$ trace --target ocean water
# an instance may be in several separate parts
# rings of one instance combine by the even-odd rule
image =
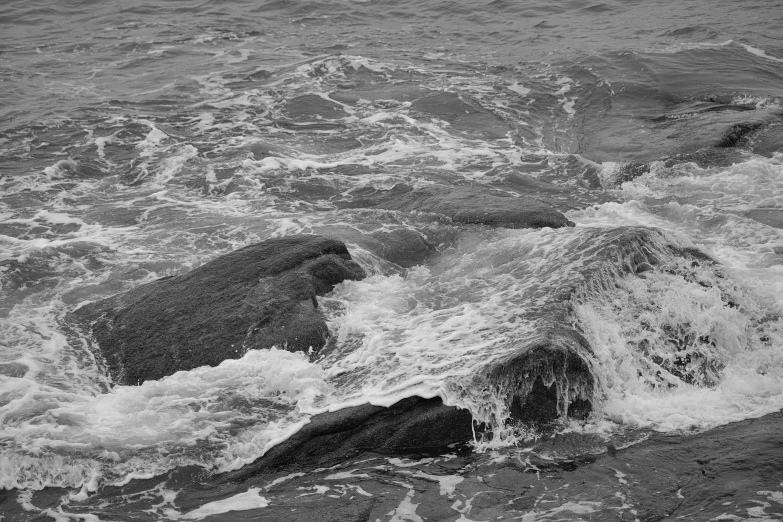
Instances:
[[[780,520],[783,516],[783,451],[752,442],[704,488],[674,463],[653,478],[651,456],[611,462],[649,440],[710,447],[731,428],[775,431],[783,398],[783,4],[775,1],[480,2],[340,1],[10,1],[0,16],[0,520],[298,520],[311,509],[334,509],[334,520]],[[265,239],[301,233],[341,238],[370,277],[342,284],[321,300],[337,347],[321,358],[271,348],[133,387],[113,384],[84,336],[69,327],[65,316],[79,306],[191,268],[232,250]],[[494,428],[495,435],[449,454],[412,459],[378,458],[333,469],[262,478],[251,484],[219,485],[212,478],[248,465],[322,412],[368,403],[386,406],[413,395],[441,398]],[[524,350],[546,319],[540,312],[561,287],[577,287],[573,322],[590,344],[593,411],[587,420],[562,419],[553,436],[510,424],[505,395],[488,391],[484,370]],[[460,225],[434,215],[340,209],[337,202],[368,190],[400,185],[486,186],[548,200],[577,225],[569,229],[516,230]],[[666,259],[667,268],[631,278],[606,265],[600,248],[635,231],[646,236],[646,250]],[[419,233],[436,252],[424,264],[406,268],[385,259],[378,235],[404,229]],[[702,250],[718,263],[686,266],[665,253],[671,248]],[[677,502],[662,512],[640,492],[652,484]],[[730,129],[750,129],[736,142],[724,142]],[[678,370],[685,349],[691,370]],[[688,346],[672,342],[673,330]],[[762,480],[752,472],[769,466]]]

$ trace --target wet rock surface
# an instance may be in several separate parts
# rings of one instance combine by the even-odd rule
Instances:
[[[645,441],[621,450],[601,443],[599,436],[564,434],[543,437],[526,450],[510,450],[504,453],[472,453],[453,450],[443,455],[410,455],[404,459],[365,454],[342,466],[294,478],[266,488],[266,498],[279,499],[258,515],[264,520],[274,520],[281,512],[280,500],[303,494],[292,513],[308,512],[318,520],[331,520],[328,513],[357,504],[369,509],[369,520],[411,519],[434,520],[514,520],[519,518],[569,520],[671,520],[679,518],[699,520],[779,517],[783,512],[779,471],[783,465],[783,445],[777,436],[783,420],[780,412],[760,419],[746,421],[696,435],[656,435]],[[269,485],[279,474],[253,477],[246,485]]]
[[[560,418],[567,418],[585,419],[592,409],[594,380],[583,354],[590,349],[587,342],[574,331],[563,328],[559,334],[533,347],[515,359],[496,364],[490,371],[490,380],[498,387],[508,391],[507,398],[512,420],[539,426],[554,422]],[[571,347],[575,343],[582,344],[582,350],[577,351]],[[570,342],[555,337],[571,337]]]
[[[466,410],[444,405],[440,398],[426,399],[411,396],[387,408],[368,404],[314,416],[301,430],[253,463],[236,472],[224,475],[221,480],[227,481],[248,480],[257,475],[282,470],[293,472],[304,471],[332,466],[357,455],[369,451],[391,455],[401,455],[415,453],[436,453],[445,451],[449,445],[471,441],[475,431],[471,414]]]
[[[415,189],[409,186],[399,184],[389,190],[357,195],[352,201],[340,203],[341,208],[356,209],[379,209],[409,212],[424,212],[444,215],[456,223],[469,224],[481,224],[495,227],[514,228],[535,228],[548,227],[557,228],[575,225],[561,213],[549,205],[537,199],[525,196],[515,197],[506,193],[482,187],[452,187],[436,185],[419,189]]]
[[[319,349],[324,345],[329,332],[315,297],[330,292],[335,285],[347,279],[362,279],[365,274],[355,262],[342,242],[324,237],[303,235],[264,241],[227,254],[181,276],[164,278],[111,298],[81,307],[72,314],[71,319],[90,325],[93,336],[115,383],[135,384],[205,365],[214,366],[226,359],[238,358],[248,350],[277,346],[292,351]]]
[[[380,253],[383,258],[404,268],[408,268],[417,265],[421,264],[432,254],[436,252],[436,248],[429,241],[416,231],[409,229],[399,229],[388,231],[379,231],[371,234],[373,240],[377,241],[381,245]]]
[[[210,476],[204,469],[182,468],[150,480],[136,480],[120,487],[107,487],[82,501],[68,504],[70,514],[88,513],[120,496],[126,500],[118,509],[145,509],[139,520],[156,520],[163,516],[184,518],[207,503],[227,501],[238,495],[256,494],[269,502],[266,508],[236,510],[215,515],[204,520],[286,520],[308,522],[419,520],[443,521],[472,520],[618,520],[622,521],[705,520],[777,520],[783,513],[780,471],[783,466],[783,443],[778,436],[783,425],[783,414],[776,413],[757,419],[744,421],[699,434],[681,435],[652,435],[648,440],[629,434],[627,440],[607,444],[600,436],[572,433],[543,436],[534,442],[499,451],[475,452],[467,445],[457,445],[439,454],[411,452],[404,456],[390,456],[367,450],[334,466],[299,473],[290,469],[267,470],[245,477]],[[30,521],[30,510],[56,509],[66,491],[50,488],[31,494],[24,509],[13,491],[0,493],[0,508],[8,521]],[[163,499],[162,490],[181,492]]]

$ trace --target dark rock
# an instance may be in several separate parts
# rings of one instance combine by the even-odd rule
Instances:
[[[650,166],[643,163],[626,163],[621,165],[618,170],[612,178],[611,185],[616,185],[618,186],[626,182],[631,181],[649,172],[650,170]]]
[[[742,123],[734,125],[724,133],[724,134],[715,145],[715,147],[722,148],[728,148],[737,146],[745,137],[762,127],[762,123]]]
[[[705,106],[701,101],[696,104],[684,104],[684,107],[679,111],[651,118],[651,121],[661,122],[686,118],[694,117],[700,114],[722,112],[742,112],[755,110],[755,106],[751,105],[721,104],[715,105],[709,104]]]
[[[558,417],[558,396],[555,384],[553,383],[548,386],[543,382],[543,378],[539,374],[536,378],[529,392],[525,397],[524,403],[517,397],[514,398],[510,406],[512,417],[526,423],[549,423],[555,421]]]
[[[763,504],[757,501],[742,502],[742,494],[751,495],[756,492],[768,494],[779,489],[780,470],[783,465],[783,442],[780,437],[783,414],[776,412],[759,419],[746,420],[720,427],[698,435],[683,435],[655,434],[648,440],[599,460],[600,465],[622,470],[629,475],[626,480],[631,486],[628,492],[628,501],[637,507],[639,520],[705,519],[711,517],[744,515],[748,505]],[[587,467],[567,478],[572,482],[591,475]],[[681,499],[696,499],[688,502]]]
[[[416,231],[409,229],[398,229],[390,231],[379,231],[372,234],[373,239],[377,240],[382,246],[381,256],[389,261],[398,265],[404,268],[409,268],[423,263],[431,254],[435,252],[435,247]]]
[[[255,81],[269,79],[272,75],[272,73],[266,70],[260,69],[256,71],[247,75],[245,79]]]
[[[563,326],[551,331],[543,340],[521,350],[521,355],[495,363],[487,372],[486,380],[496,389],[501,396],[505,395],[513,420],[529,424],[546,424],[567,416],[583,419],[591,412],[594,380],[586,359],[592,351],[586,340],[573,329]]]
[[[715,112],[730,111],[739,112],[750,111],[755,109],[755,105],[731,104],[723,105],[712,106],[705,109],[701,112]]]
[[[329,506],[319,509],[294,510],[294,512],[285,514],[287,522],[365,522],[372,519],[370,515],[378,500],[354,500],[349,505],[335,506]],[[270,514],[271,516],[265,517],[266,513],[261,513],[256,520],[268,520],[273,521],[280,520],[277,513]],[[302,514],[295,511],[304,511]]]
[[[748,152],[731,146],[721,147],[717,145],[713,147],[707,147],[692,152],[682,153],[660,159],[666,169],[672,169],[678,166],[692,163],[701,168],[720,167],[727,167],[742,161]],[[650,172],[651,166],[647,163],[625,163],[620,166],[611,178],[606,180],[608,186],[618,186]],[[731,131],[723,138],[728,138]]]
[[[448,445],[473,440],[473,418],[468,411],[443,405],[440,398],[426,399],[411,397],[400,401],[388,408],[368,404],[314,416],[311,422],[290,438],[273,448],[258,460],[236,472],[227,473],[222,478],[227,481],[245,480],[260,473],[266,473],[283,468],[290,470],[328,467],[364,452],[373,452],[385,454],[411,454],[445,451]]]
[[[749,510],[772,519],[779,514],[780,469],[783,465],[783,442],[780,437],[783,415],[778,412],[760,418],[731,424],[701,433],[647,433],[644,440],[637,435],[606,441],[592,434],[564,433],[539,438],[523,459],[497,459],[497,455],[457,455],[401,468],[370,452],[345,461],[340,468],[315,471],[273,487],[265,493],[278,501],[246,517],[255,520],[316,522],[322,520],[387,520],[409,494],[417,516],[424,520],[455,520],[461,515],[457,510],[465,505],[459,499],[471,499],[470,520],[515,520],[531,513],[544,519],[579,519],[573,502],[586,506],[584,519],[598,521],[621,520],[659,521],[666,520],[748,520]],[[460,477],[453,495],[442,495],[437,477]],[[204,483],[206,496],[216,489],[238,492],[249,486]],[[355,470],[362,477],[327,481],[328,475]],[[346,486],[360,486],[369,496],[341,493]],[[281,473],[252,479],[253,486],[262,486]],[[331,486],[331,492],[321,495],[304,495],[322,485]],[[177,505],[188,492],[185,488],[177,498]],[[375,504],[367,517],[369,503]],[[595,454],[605,447],[606,454]]]
[[[411,212],[415,211],[441,214],[458,223],[487,225],[495,227],[514,228],[530,228],[575,226],[564,215],[547,204],[537,199],[522,196],[517,197],[481,186],[467,187],[452,187],[436,185],[420,189],[416,189],[403,185],[396,185],[392,189],[357,198],[352,201],[338,204],[344,208],[370,208]]]
[[[292,351],[313,349],[317,352],[325,343],[329,332],[315,297],[330,292],[335,285],[347,279],[361,279],[366,274],[354,261],[342,242],[318,236],[296,236],[269,240],[234,251],[181,276],[163,278],[120,295],[81,307],[71,315],[75,320],[91,322],[92,333],[116,383],[135,384],[205,365],[214,366],[226,359],[241,357],[248,350],[276,346]]]
[[[745,152],[728,147],[709,147],[689,153],[675,155],[664,159],[664,166],[668,168],[687,163],[693,163],[701,168],[718,167],[728,167],[743,160],[743,155]]]

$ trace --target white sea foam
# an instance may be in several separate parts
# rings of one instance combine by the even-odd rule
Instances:
[[[563,520],[565,519],[559,517],[569,516],[564,520],[568,520],[574,515],[587,515],[598,512],[602,504],[601,502],[587,501],[569,501],[550,509],[538,508],[531,510],[520,518],[524,522],[530,522],[550,520]]]
[[[245,511],[255,509],[265,508],[269,505],[269,501],[264,497],[259,494],[259,488],[251,488],[246,492],[235,495],[229,498],[208,503],[196,509],[178,517],[171,517],[169,518],[188,520],[200,520],[209,516],[222,514],[234,511]]]
[[[391,516],[390,522],[423,522],[423,519],[416,512],[417,508],[419,504],[412,502],[415,492],[413,486],[405,483],[397,482],[402,486],[407,487],[409,491],[397,507],[386,515]]]
[[[24,264],[32,273],[14,286],[9,316],[0,323],[4,350],[2,362],[16,365],[0,380],[0,415],[11,446],[1,457],[3,487],[83,486],[89,492],[106,483],[122,484],[190,463],[221,472],[240,468],[304,426],[312,415],[368,403],[387,406],[407,396],[437,397],[470,410],[476,418],[500,424],[508,414],[506,402],[474,379],[488,366],[523,350],[538,327],[534,314],[558,287],[578,284],[587,249],[602,241],[601,230],[623,225],[654,226],[678,232],[673,244],[688,246],[687,234],[734,272],[727,274],[761,295],[757,310],[780,308],[779,230],[744,216],[757,205],[781,209],[780,158],[754,158],[725,169],[654,172],[622,186],[623,203],[610,203],[568,214],[581,225],[575,229],[487,231],[478,226],[456,232],[443,220],[389,213],[327,211],[332,192],[316,202],[295,197],[294,184],[322,183],[342,195],[355,188],[389,188],[400,181],[414,186],[465,181],[485,183],[520,169],[551,169],[546,161],[571,127],[581,84],[547,66],[517,67],[506,73],[469,74],[452,66],[436,70],[348,55],[308,57],[292,52],[263,87],[235,91],[236,69],[193,77],[200,91],[181,123],[113,116],[104,122],[112,134],[96,138],[93,128],[77,145],[110,164],[115,144],[129,153],[101,179],[76,179],[81,159],[63,158],[42,171],[0,180],[5,195],[52,197],[35,210],[0,207],[4,225],[2,260]],[[164,275],[179,273],[220,253],[265,238],[316,232],[352,239],[388,226],[425,227],[441,243],[439,256],[423,267],[389,270],[376,255],[351,243],[351,251],[372,274],[366,281],[345,283],[321,301],[338,342],[336,350],[318,362],[277,350],[253,352],[215,368],[199,368],[138,387],[110,387],[97,362],[77,336],[66,337],[60,326],[63,314],[81,302],[117,293]],[[676,319],[721,341],[716,354],[724,365],[718,387],[680,386],[650,388],[649,371],[639,380],[640,356],[628,344],[640,335],[619,321],[616,311],[595,300],[582,303],[577,313],[594,346],[601,396],[588,428],[606,434],[621,424],[667,430],[705,427],[770,411],[781,397],[777,346],[730,341],[747,334],[749,319],[723,307],[715,292],[648,276],[642,287],[625,280],[613,296],[629,315],[646,298],[665,304]],[[489,137],[461,123],[414,112],[410,101],[364,99],[353,74],[369,75],[380,84],[412,83],[426,94],[454,93],[512,130]],[[356,88],[358,102],[339,104],[347,115],[305,132],[285,127],[287,105],[293,98]],[[251,56],[242,49],[212,56],[222,64]],[[458,478],[429,475],[448,496]],[[417,516],[410,498],[398,516]],[[270,145],[254,157],[252,143]]]
[[[756,323],[767,311],[783,312],[781,277],[783,273],[773,247],[783,244],[783,231],[745,217],[745,212],[762,205],[781,208],[783,187],[780,182],[782,167],[778,159],[752,158],[728,167],[701,169],[691,165],[669,169],[659,168],[621,186],[626,203],[610,203],[569,214],[570,218],[584,225],[612,227],[622,225],[659,227],[690,235],[699,247],[715,257],[726,271],[746,289],[742,310],[725,306],[725,295],[698,285],[668,282],[669,275],[651,273],[643,280],[629,280],[621,284],[623,290],[608,299],[597,299],[578,308],[580,320],[600,362],[597,368],[606,398],[602,406],[603,412],[618,423],[664,430],[702,429],[776,411],[783,406],[783,374],[779,373],[783,326],[774,317],[760,326]],[[723,365],[717,386],[703,387],[684,385],[676,378],[662,385],[638,378],[640,359],[634,347],[655,328],[672,328],[675,324],[686,325],[693,337],[708,336],[715,345],[707,348]]]
[[[727,40],[723,42],[684,42],[667,46],[662,48],[656,48],[648,49],[647,52],[670,53],[676,53],[684,51],[719,48],[728,46],[733,44],[734,40]]]
[[[525,96],[531,92],[531,89],[527,88],[515,81],[515,82],[508,86],[508,89],[513,91],[523,96]]]
[[[703,169],[690,164],[669,169],[658,167],[631,182],[623,183],[621,189],[625,203],[608,203],[595,208],[569,213],[570,218],[579,223],[594,226],[615,226],[619,225],[652,226],[677,231],[698,239],[699,246],[734,270],[734,275],[756,292],[779,313],[783,311],[783,285],[781,277],[783,272],[774,248],[783,244],[783,230],[754,220],[747,213],[758,208],[783,209],[783,162],[776,158],[750,157],[745,161],[726,167]]]
[[[132,478],[148,478],[176,466],[190,463],[227,470],[238,468],[260,456],[270,446],[287,437],[308,421],[294,415],[299,408],[306,408],[316,396],[328,390],[321,369],[307,361],[304,355],[272,349],[252,351],[239,360],[228,360],[214,368],[205,367],[178,373],[158,381],[149,381],[140,386],[118,386],[109,393],[90,396],[65,393],[28,382],[19,388],[20,379],[13,378],[5,383],[5,396],[14,388],[14,398],[0,409],[4,422],[4,437],[14,441],[15,451],[1,456],[3,487],[85,486],[93,491],[103,479],[122,485]],[[149,460],[140,449],[146,447],[157,452],[168,447],[169,458]],[[281,416],[268,407],[274,404],[284,407]],[[222,429],[233,427],[234,434],[225,439]]]
[[[162,131],[150,122],[146,122],[151,128],[150,132],[147,135],[144,140],[139,142],[136,147],[141,150],[141,156],[145,157],[149,157],[153,155],[156,148],[160,146],[162,142],[168,138],[167,134]]]
[[[579,227],[575,229],[480,231],[465,235],[460,243],[435,263],[410,270],[404,275],[375,275],[363,281],[345,283],[322,301],[338,341],[338,349],[316,364],[307,361],[303,355],[274,350],[251,351],[239,360],[226,361],[216,368],[198,368],[135,387],[120,386],[103,395],[93,383],[93,396],[76,387],[71,395],[17,377],[9,380],[16,398],[3,408],[8,432],[18,446],[4,456],[7,469],[25,470],[7,474],[8,486],[40,487],[54,485],[98,487],[102,483],[125,483],[132,478],[150,477],[178,465],[195,464],[222,471],[238,469],[301,428],[311,415],[366,403],[388,406],[407,396],[436,397],[471,410],[476,418],[500,424],[508,413],[504,398],[486,393],[485,384],[474,382],[475,376],[494,361],[520,352],[536,330],[535,310],[548,301],[552,288],[577,283],[581,277],[575,269],[583,265],[584,244],[600,243],[601,229]],[[55,338],[60,351],[69,349],[64,338]],[[672,422],[663,416],[648,421],[662,425]],[[34,440],[40,454],[31,453]],[[633,422],[629,414],[623,422]]]
[[[783,63],[783,58],[781,58],[769,55],[765,50],[747,44],[741,43],[740,44],[743,48],[750,53],[768,60],[779,63]]]
[[[728,307],[714,288],[708,290],[696,283],[674,285],[668,275],[649,275],[645,281],[626,280],[628,295],[618,292],[611,300],[597,299],[578,308],[578,316],[599,363],[594,367],[604,395],[600,411],[615,423],[664,431],[702,429],[773,412],[783,407],[783,373],[779,372],[780,348],[783,343],[783,324],[772,324],[760,334],[751,320],[737,309]],[[668,346],[660,335],[686,325],[681,338],[686,339],[684,349],[694,350],[689,365],[714,376],[718,386],[707,387],[685,384],[653,360],[673,360],[665,351],[654,353]],[[699,336],[709,338],[709,344],[698,344]],[[690,352],[675,352],[679,358]]]

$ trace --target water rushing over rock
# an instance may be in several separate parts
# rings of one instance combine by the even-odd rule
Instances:
[[[780,20],[776,6],[763,2],[560,3],[272,2],[85,3],[55,6],[32,0],[6,4],[0,22],[0,353],[0,506],[3,520],[227,520],[251,517],[273,520],[390,520],[773,519],[781,514],[774,439],[783,402],[783,176]]]

